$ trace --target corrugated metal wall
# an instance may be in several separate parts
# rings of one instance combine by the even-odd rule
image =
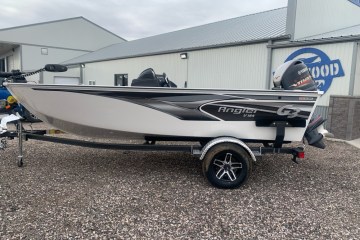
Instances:
[[[234,88],[257,89],[262,89],[266,88],[265,80],[266,76],[267,50],[266,43],[261,44],[245,45],[241,46],[206,50],[201,51],[189,52],[189,74],[188,86],[192,88]]]
[[[296,22],[295,29],[295,39],[299,39],[304,37],[313,36],[318,34],[332,31],[359,24],[360,20],[359,16],[360,14],[360,8],[354,4],[349,1],[345,0],[329,0],[325,1],[317,0],[297,0]]]
[[[266,70],[267,52],[266,43],[261,44],[257,44],[197,51],[187,52],[189,58],[185,59],[180,59],[180,53],[167,54],[161,55],[99,62],[86,64],[84,70],[84,84],[88,84],[89,81],[96,81],[96,85],[114,85],[114,74],[128,74],[129,78],[129,85],[131,84],[131,80],[137,77],[142,70],[152,67],[159,74],[166,73],[172,81],[173,81],[180,87],[184,87],[186,80],[188,88],[235,88],[262,89],[266,88],[265,80]]]
[[[85,86],[90,81],[95,81],[96,85],[114,85],[114,74],[128,74],[129,84],[130,86],[132,79],[137,78],[141,72],[147,68],[153,68],[157,74],[161,74],[165,72],[167,74],[171,81],[175,82],[179,87],[183,87],[186,80],[187,72],[186,70],[187,66],[187,60],[182,60],[177,52],[176,54],[169,54],[145,57],[134,58],[118,60],[107,61],[95,63],[91,63],[85,64],[84,72]]]

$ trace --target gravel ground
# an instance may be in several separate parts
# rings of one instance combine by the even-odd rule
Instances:
[[[238,190],[222,190],[211,187],[202,176],[200,160],[184,153],[135,152],[90,149],[31,140],[25,143],[25,164],[23,168],[16,167],[16,141],[10,141],[9,148],[0,154],[0,239],[64,239],[132,238],[143,239],[226,239],[360,239],[360,150],[344,143],[326,141],[327,149],[323,150],[307,147],[306,158],[298,165],[292,162],[289,155],[267,155],[258,161],[253,173],[247,184]]]

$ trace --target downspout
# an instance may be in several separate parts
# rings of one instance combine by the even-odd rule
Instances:
[[[20,54],[20,68],[22,72],[23,70],[23,47],[21,44],[19,48]]]
[[[272,57],[273,49],[271,47],[267,47],[267,58],[266,75],[266,82],[265,87],[266,89],[270,89],[272,88],[271,84],[272,76]],[[274,40],[269,40],[268,42],[268,46],[271,45],[272,45],[273,41]]]
[[[84,83],[84,72],[85,64],[81,64],[79,65],[80,69],[80,76],[79,85],[83,85]]]

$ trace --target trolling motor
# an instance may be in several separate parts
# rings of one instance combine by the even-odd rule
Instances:
[[[5,82],[22,83],[27,83],[26,77],[45,71],[52,72],[63,72],[67,71],[67,67],[62,65],[56,64],[47,64],[44,68],[31,72],[22,72],[19,70],[13,70],[10,72],[0,72],[0,89],[2,94],[0,101],[0,136],[5,133],[7,129],[6,124],[10,122],[19,120],[25,115],[24,112],[26,109],[17,103],[16,99],[12,96],[10,94],[4,85]],[[4,144],[0,144],[0,150],[1,146],[5,146]]]
[[[282,89],[287,90],[296,90],[313,91],[317,91],[317,86],[315,82],[312,77],[310,72],[306,65],[300,60],[292,60],[281,65],[275,72],[273,81],[274,85],[274,90],[278,90]],[[305,137],[309,145],[320,148],[324,149],[325,145],[323,141],[324,136],[328,137],[332,137],[334,136],[325,129],[324,130],[323,124],[326,120],[319,115],[312,118],[305,132]]]
[[[13,70],[10,72],[0,72],[0,83],[2,88],[4,82],[8,81],[8,79],[12,79],[13,82],[20,83],[26,83],[26,80],[24,76],[23,75],[24,73],[19,70]]]
[[[67,71],[67,67],[59,64],[46,64],[45,67],[35,71],[26,73],[19,70],[13,70],[10,72],[0,72],[1,83],[1,87],[5,81],[12,81],[18,83],[26,83],[26,81],[25,77],[40,73],[41,72],[45,71],[52,72],[63,72]]]
[[[69,69],[66,66],[58,64],[46,64],[44,68],[42,68],[46,71],[51,72],[65,72]]]

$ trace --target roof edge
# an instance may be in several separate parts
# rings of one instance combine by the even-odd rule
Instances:
[[[28,27],[40,25],[52,23],[67,21],[77,19],[81,19],[81,18],[85,19],[81,16],[77,17],[75,17],[62,19],[54,20],[43,22],[41,22],[29,24],[17,26],[5,28],[0,29],[0,31],[3,31],[15,29],[19,28]]]
[[[279,48],[293,47],[300,46],[315,45],[319,45],[337,43],[356,41],[360,40],[360,34],[356,34],[358,35],[352,35],[335,37],[323,38],[308,40],[293,41],[282,43],[277,43],[269,45],[266,47],[274,49]]]
[[[37,26],[47,24],[62,22],[69,21],[73,20],[80,19],[84,20],[99,28],[125,41],[127,41],[127,40],[108,30],[98,25],[93,22],[82,16],[77,16],[79,17],[75,17],[62,19],[48,21],[35,23],[23,25],[11,27],[5,28],[0,29],[0,32],[3,31],[11,30],[16,29],[28,27]]]
[[[81,16],[80,18],[81,18],[90,23],[96,26],[109,33],[127,42],[128,40],[125,39],[116,34],[105,28],[93,22],[86,18]]]

